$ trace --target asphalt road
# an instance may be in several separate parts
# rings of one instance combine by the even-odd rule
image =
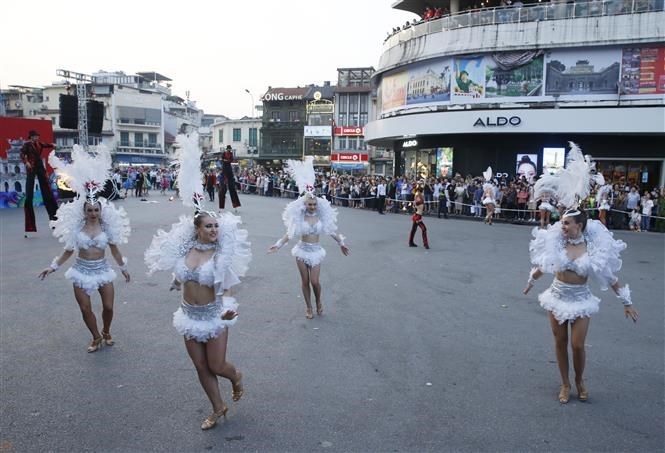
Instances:
[[[559,380],[546,312],[539,307],[535,296],[547,287],[549,279],[540,280],[529,296],[520,295],[530,267],[528,260],[529,227],[426,218],[432,249],[406,247],[410,218],[345,208],[340,209],[339,230],[347,236],[352,255],[344,257],[330,237],[321,239],[329,254],[321,270],[326,315],[306,321],[295,263],[288,245],[275,256],[264,252],[284,232],[280,214],[286,200],[242,196],[241,216],[250,234],[254,257],[248,277],[235,293],[241,305],[239,321],[231,331],[228,356],[245,374],[245,397],[233,406],[229,421],[205,433],[198,428],[210,408],[182,342],[170,323],[179,302],[177,294],[168,292],[169,273],[147,277],[142,255],[157,227],[167,228],[186,208],[157,194],[148,204],[134,199],[119,202],[130,214],[133,232],[129,243],[123,246],[133,280],[129,285],[116,279],[115,318],[112,331],[117,344],[90,355],[85,352],[89,339],[62,268],[42,283],[35,277],[62,249],[48,231],[44,208],[37,208],[39,232],[33,239],[24,239],[22,210],[0,210],[2,283],[0,308],[1,382],[0,451],[257,451],[261,452],[332,451],[368,452],[399,451],[662,451],[664,440],[664,234],[617,232],[616,236],[628,242],[621,278],[631,284],[633,299],[641,317],[636,326],[623,317],[621,303],[611,294],[594,290],[602,299],[601,311],[593,318],[588,336],[586,381],[591,394],[589,403],[571,402],[564,406],[556,402]],[[226,400],[230,403],[230,383],[220,382]],[[97,295],[93,301],[98,315],[102,307]]]

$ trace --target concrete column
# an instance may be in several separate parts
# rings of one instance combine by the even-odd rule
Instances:
[[[455,13],[459,12],[459,0],[451,0],[450,3],[450,12],[454,14]]]

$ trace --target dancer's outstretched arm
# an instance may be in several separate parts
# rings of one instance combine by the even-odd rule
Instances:
[[[270,247],[267,253],[274,253],[276,252],[284,246],[289,240],[288,234],[286,234],[278,240],[274,245]]]
[[[70,258],[74,252],[74,250],[65,250],[60,257],[55,257],[49,267],[46,268],[37,276],[42,280],[49,274],[54,272]]]
[[[343,255],[347,256],[350,252],[349,248],[345,245],[345,241],[344,243],[345,238],[342,234],[332,233],[330,236],[337,242],[340,247],[343,254]]]

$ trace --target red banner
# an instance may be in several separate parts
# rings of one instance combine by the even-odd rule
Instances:
[[[334,127],[334,135],[339,136],[364,136],[364,130],[362,127],[354,126],[346,126],[342,127]]]
[[[344,162],[353,163],[368,162],[368,154],[358,153],[332,153],[331,156],[331,161]]]

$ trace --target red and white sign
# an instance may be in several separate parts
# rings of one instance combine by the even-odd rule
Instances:
[[[364,136],[364,128],[355,126],[346,126],[344,127],[335,127],[334,131],[334,135],[339,136]]]
[[[358,153],[332,153],[331,156],[331,161],[334,161],[342,163],[355,163],[368,162],[368,154]]]

